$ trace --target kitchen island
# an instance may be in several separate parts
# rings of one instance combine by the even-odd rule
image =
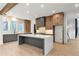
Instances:
[[[24,43],[33,45],[34,46],[38,47],[43,49],[43,54],[46,55],[53,49],[53,37],[49,35],[44,35],[32,34],[19,34],[18,37],[18,43],[19,45]]]

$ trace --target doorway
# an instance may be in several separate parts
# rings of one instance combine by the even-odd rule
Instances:
[[[75,38],[77,38],[78,32],[78,21],[76,17],[75,19]]]

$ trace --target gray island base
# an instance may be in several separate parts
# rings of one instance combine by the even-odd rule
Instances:
[[[43,54],[46,55],[53,49],[53,36],[45,35],[39,35],[35,34],[37,35],[31,34],[21,34],[19,35],[18,36],[18,42],[19,46],[21,44],[27,43],[25,44],[31,44],[32,45],[43,49]]]

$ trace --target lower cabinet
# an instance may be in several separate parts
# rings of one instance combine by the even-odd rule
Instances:
[[[19,44],[23,44],[24,43],[32,45],[40,48],[44,49],[44,39],[40,38],[27,37],[19,36]]]
[[[17,41],[17,34],[4,34],[3,37],[3,43],[12,42],[13,41]]]
[[[30,37],[26,37],[24,41],[24,43],[27,43],[35,46],[43,49],[44,48],[43,44],[44,46],[44,40],[41,38],[36,38]]]

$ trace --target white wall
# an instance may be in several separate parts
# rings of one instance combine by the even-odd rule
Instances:
[[[79,18],[78,17],[76,12],[71,12],[73,13],[67,13],[67,27],[70,38],[71,39],[75,39],[75,18]]]
[[[3,20],[1,14],[0,16],[0,44],[3,44],[3,33],[2,28],[3,30],[2,21]]]
[[[31,33],[34,34],[34,30],[35,18],[31,19]]]
[[[68,37],[67,36],[67,15],[68,14],[64,13],[64,43],[67,44]]]
[[[78,23],[78,38],[79,36],[79,17],[77,17]]]

